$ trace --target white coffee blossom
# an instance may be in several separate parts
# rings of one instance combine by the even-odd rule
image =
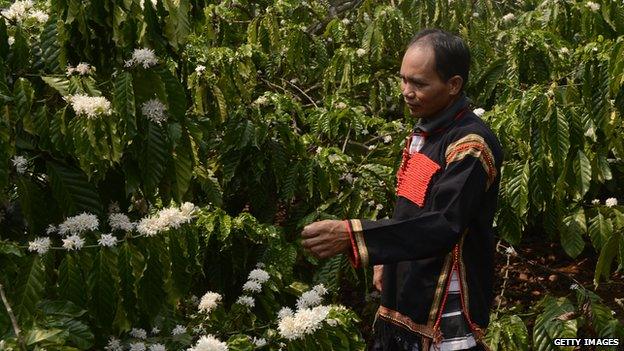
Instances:
[[[206,69],[206,67],[202,65],[198,65],[197,67],[196,65],[195,72],[197,72],[199,74],[203,73]]]
[[[348,106],[343,102],[340,102],[338,103],[334,106],[338,109],[344,109]]]
[[[383,205],[382,204],[378,204],[374,207],[377,208],[375,209],[379,211],[383,209]]]
[[[383,142],[386,143],[390,143],[392,140],[392,136],[390,135],[385,135],[383,138]]]
[[[105,350],[110,351],[121,351],[124,349],[123,348],[119,339],[116,338],[111,336],[109,339],[107,346],[106,345]]]
[[[267,343],[266,339],[262,338],[258,338],[254,337],[252,340],[252,342],[256,348],[259,348],[267,345]]]
[[[86,75],[90,73],[96,69],[87,63],[81,62],[74,68],[74,72],[78,73],[80,75]]]
[[[362,48],[360,48],[356,50],[356,54],[358,57],[362,57],[366,54],[366,50]]]
[[[589,1],[586,3],[586,7],[587,7],[593,12],[597,12],[600,8],[602,6],[598,3],[593,2]]]
[[[320,294],[316,291],[314,290],[309,290],[311,291],[304,292],[300,297],[297,302],[297,308],[299,309],[303,309],[316,306],[320,304],[322,302],[322,298]]]
[[[187,332],[187,328],[184,326],[180,325],[176,325],[172,331],[171,333],[173,336],[183,334]]]
[[[34,11],[29,14],[29,18],[31,18],[35,20],[40,23],[44,23],[48,21],[49,17],[49,15],[43,11],[39,10],[35,10],[37,11]]]
[[[294,311],[290,308],[288,307],[285,307],[281,308],[277,315],[278,317],[278,319],[282,319],[286,317],[291,317],[294,315]]]
[[[213,336],[214,335],[209,335],[201,337],[193,347],[188,349],[188,351],[228,351],[228,347],[226,343],[221,341]]]
[[[9,20],[13,20],[19,22],[23,20],[28,17],[29,13],[33,6],[33,2],[29,0],[23,1],[18,0],[13,3],[10,7],[1,11],[2,16]]]
[[[341,22],[345,25],[349,25],[351,23],[349,19],[347,18],[343,18]]]
[[[362,135],[368,135],[369,133],[368,129],[363,129],[361,132]]]
[[[77,94],[75,95],[70,95],[65,98],[71,105],[77,116],[85,116],[90,119],[94,119],[101,115],[112,115],[112,110],[110,101],[105,98],[101,96],[97,97],[93,97],[83,94]]]
[[[155,327],[153,327],[151,331],[151,334],[155,335],[159,334],[161,330],[159,328]]]
[[[373,144],[374,145],[369,145],[368,148],[369,151],[372,151],[376,149],[377,147],[377,146]]]
[[[167,109],[166,105],[161,102],[160,100],[156,99],[150,99],[142,104],[141,110],[143,115],[156,124],[160,125],[167,120],[167,116],[165,112]]]
[[[347,181],[347,182],[351,184],[353,183],[355,178],[353,176],[351,173],[346,173],[348,174],[344,175],[343,179]]]
[[[44,254],[50,249],[51,243],[50,238],[46,237],[39,237],[34,240],[29,242],[29,245],[28,250],[32,252],[35,251],[39,254]]]
[[[46,229],[46,234],[50,235],[51,234],[56,233],[58,229],[57,228],[57,227],[50,223]]]
[[[13,165],[15,168],[17,173],[20,174],[24,174],[26,171],[28,163],[27,159],[23,156],[14,156],[11,161],[12,161]]]
[[[562,47],[559,51],[559,53],[563,54],[561,55],[565,55],[569,54],[569,49],[566,47]]]
[[[612,207],[617,206],[618,202],[616,198],[608,198],[607,200],[606,198],[605,205],[608,207]]]
[[[472,15],[473,18],[479,18],[480,16],[478,12],[474,12]]]
[[[129,351],[146,351],[146,347],[144,343],[142,342],[138,342],[134,343],[130,343],[129,346]]]
[[[249,308],[253,308],[255,306],[255,302],[254,298],[246,295],[242,295],[244,296],[240,296],[237,300],[236,303],[246,306]]]
[[[482,108],[478,108],[473,110],[473,113],[479,117],[481,117],[485,112],[486,111]]]
[[[515,19],[515,15],[512,13],[508,13],[502,17],[503,22],[507,23],[513,21]]]
[[[325,288],[324,284],[317,284],[311,289],[314,291],[319,295],[322,296],[326,295],[328,292],[329,291]]]
[[[245,283],[242,288],[244,292],[261,292],[262,288],[262,286],[259,282],[251,280]]]
[[[157,343],[152,345],[148,348],[148,351],[166,351],[166,347],[162,344]]]
[[[189,223],[194,216],[193,210],[190,210],[190,206],[195,206],[188,202],[184,207],[180,209],[173,207],[167,208],[160,210],[157,214],[141,219],[136,226],[136,230],[141,234],[147,236],[153,236],[161,232],[174,228],[179,228],[182,224]]]
[[[193,203],[189,202],[184,202],[180,207],[180,212],[181,212],[183,216],[191,217],[195,215],[195,214],[198,209]]]
[[[201,312],[208,313],[212,311],[222,299],[221,295],[217,293],[209,291],[202,297],[200,303],[199,301],[198,310]]]
[[[254,105],[259,106],[263,106],[265,105],[269,102],[267,97],[265,96],[260,96],[251,104]]]
[[[145,329],[141,328],[132,328],[132,329],[129,334],[133,337],[139,339],[146,339],[147,337],[147,333]]]
[[[129,67],[141,65],[145,68],[152,67],[158,63],[158,59],[152,49],[143,48],[139,49],[134,49],[131,59],[125,61],[125,67]]]
[[[9,46],[11,46],[15,43],[15,39],[14,36],[9,36],[7,40]]]
[[[573,290],[577,290],[579,289],[579,285],[575,283],[574,283],[570,285],[570,289]]]
[[[337,326],[338,322],[338,320],[331,318],[333,319],[328,319],[326,320],[327,324],[331,326],[332,327],[333,327]]]
[[[93,231],[98,229],[99,223],[97,216],[86,212],[82,212],[84,213],[68,218],[58,226],[58,231],[60,235],[67,235],[71,234],[74,235],[79,234],[86,231]]]
[[[248,276],[248,280],[253,281],[255,281],[261,284],[263,284],[269,280],[270,276],[268,272],[262,269],[258,268],[251,271]]]
[[[600,204],[600,200],[598,199],[594,199],[590,202],[594,205],[598,205]]]
[[[115,247],[118,241],[116,237],[111,234],[102,234],[98,242],[99,245],[105,247]]]
[[[68,250],[80,250],[84,245],[85,241],[78,235],[72,235],[62,239],[63,243],[63,247]]]
[[[279,320],[278,327],[279,334],[286,339],[291,340],[300,339],[308,335],[313,333],[322,327],[322,323],[326,318],[331,308],[328,306],[318,306],[310,309],[306,308],[298,310],[293,316],[286,316]]]
[[[128,216],[122,213],[110,213],[108,220],[109,224],[112,230],[119,230],[128,232],[134,229],[135,224],[131,222]]]
[[[153,7],[157,6],[157,0],[151,0],[150,3],[152,4],[152,8]],[[140,6],[143,10],[144,8],[144,6],[145,0],[140,0]]]

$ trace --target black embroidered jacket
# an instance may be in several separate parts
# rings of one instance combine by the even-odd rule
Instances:
[[[468,109],[466,101],[463,97],[447,111],[437,121],[437,129],[421,133],[426,138],[419,152],[409,152],[412,137],[408,138],[401,165],[397,175],[397,201],[392,218],[374,221],[353,219],[347,221],[351,234],[353,247],[351,258],[355,266],[384,265],[382,298],[376,321],[387,330],[422,338],[423,350],[428,350],[431,341],[440,342],[443,337],[440,330],[440,321],[449,286],[449,278],[453,269],[457,269],[460,279],[462,310],[475,337],[479,342],[489,322],[489,311],[493,298],[493,276],[494,242],[492,225],[496,207],[502,157],[502,149],[497,139],[481,119]]]

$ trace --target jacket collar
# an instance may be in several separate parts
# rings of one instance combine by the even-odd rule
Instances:
[[[448,127],[455,119],[460,111],[464,109],[469,103],[464,91],[462,94],[447,108],[434,117],[426,119],[421,118],[414,128],[414,132],[422,133],[426,135],[433,134]]]

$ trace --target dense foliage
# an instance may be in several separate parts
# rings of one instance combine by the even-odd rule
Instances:
[[[355,313],[336,305],[300,307],[295,313],[313,313],[320,321],[298,338],[284,331],[289,315],[278,311],[326,288],[335,303],[342,285],[367,292],[370,272],[355,272],[343,256],[320,262],[305,254],[296,241],[303,224],[322,218],[381,218],[390,214],[394,196],[394,175],[403,141],[413,123],[403,105],[396,79],[404,46],[419,28],[435,26],[459,33],[470,45],[474,61],[467,93],[500,138],[505,150],[497,228],[502,240],[516,246],[527,232],[558,242],[571,258],[586,250],[596,251],[595,286],[624,266],[624,214],[616,202],[624,193],[624,122],[624,7],[620,1],[373,1],[120,0],[102,1],[52,0],[48,2],[0,1],[3,19],[0,23],[0,268],[4,307],[0,309],[0,334],[6,348],[113,349],[108,336],[122,337],[124,347],[139,350],[144,341],[151,349],[199,347],[198,338],[209,333],[233,350],[250,350],[266,341],[265,348],[348,350],[363,347]],[[493,349],[553,350],[552,339],[583,334],[624,338],[622,325],[589,287],[576,286],[573,297],[548,296],[530,309],[535,321],[529,329],[516,309],[494,311],[488,339]],[[215,291],[222,299],[210,313],[198,313],[195,299]],[[257,292],[248,276],[258,262],[271,278]],[[255,292],[253,305],[238,298],[243,291]],[[219,350],[220,341],[203,339]]]

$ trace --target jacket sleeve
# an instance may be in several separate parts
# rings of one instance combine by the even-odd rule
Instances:
[[[477,135],[471,134],[449,145],[446,151],[446,167],[438,180],[431,188],[427,200],[432,202],[429,210],[416,217],[403,220],[385,219],[374,221],[353,219],[348,221],[349,228],[354,244],[350,256],[355,266],[377,265],[444,255],[451,251],[474,216],[478,215],[479,207],[490,184],[494,182],[497,172],[493,156],[485,141]]]

